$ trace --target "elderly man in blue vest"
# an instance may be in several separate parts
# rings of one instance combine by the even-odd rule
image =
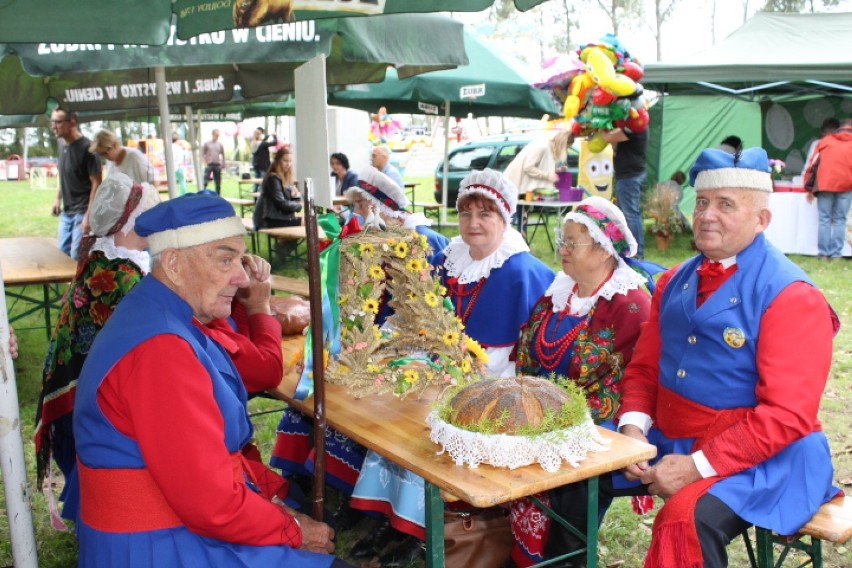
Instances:
[[[827,301],[806,274],[768,242],[763,233],[772,218],[767,202],[772,188],[766,152],[758,147],[731,154],[713,148],[702,151],[689,175],[697,194],[694,221],[695,242],[700,254],[663,274],[653,298],[651,313],[626,372],[619,424],[620,432],[657,446],[659,461],[630,466],[624,475],[645,485],[649,493],[667,500],[655,521],[646,567],[727,567],[726,544],[752,524],[790,535],[804,525],[822,504],[839,493],[832,485],[833,471],[829,446],[816,415],[832,361],[832,341],[840,323]]]
[[[226,199],[201,192],[169,200],[138,216],[135,231],[148,239],[152,270],[122,301],[95,341],[79,379],[74,417],[77,442],[81,503],[79,566],[170,566],[296,566],[310,568],[343,568],[352,566],[332,556],[334,530],[266,498],[258,489],[256,479],[240,451],[252,438],[253,429],[246,412],[247,395],[243,382],[227,351],[204,326],[212,321],[230,316],[233,297],[250,282],[242,263],[246,251],[243,226]]]

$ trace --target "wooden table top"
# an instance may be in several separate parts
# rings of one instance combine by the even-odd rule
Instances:
[[[297,240],[306,239],[306,229],[304,225],[300,225],[298,226],[282,227],[261,229],[257,232],[269,235],[270,237],[281,240]],[[321,227],[318,227],[318,239],[326,239],[325,234]]]
[[[249,184],[254,185],[258,185],[263,183],[263,179],[261,178],[254,178],[244,179],[240,178],[239,180],[238,178],[238,185],[244,185]]]
[[[557,200],[538,200],[530,201],[522,199],[517,202],[518,207],[535,208],[564,208],[578,205],[581,201],[565,201],[565,202]]]
[[[610,442],[610,450],[590,453],[577,469],[565,463],[559,471],[550,474],[536,464],[513,470],[482,465],[475,469],[455,465],[448,453],[437,455],[442,448],[429,440],[430,429],[425,421],[437,392],[418,398],[399,399],[391,395],[355,399],[340,385],[326,384],[327,424],[351,438],[440,487],[447,501],[457,498],[477,507],[488,507],[559,486],[587,479],[656,456],[656,448],[625,436],[600,428],[600,434]],[[313,398],[299,401],[292,399],[298,379],[292,369],[271,394],[285,401],[309,416],[313,416]],[[285,361],[292,361],[294,352],[302,348],[305,340],[301,335],[282,339]]]
[[[47,237],[19,237],[0,239],[0,261],[2,268],[4,284],[8,286],[19,286],[68,282],[75,276],[77,263],[59,249],[55,239]]]

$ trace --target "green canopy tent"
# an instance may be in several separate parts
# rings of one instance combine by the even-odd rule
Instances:
[[[164,46],[93,44],[0,44],[0,115],[44,114],[49,100],[56,100],[62,107],[81,112],[91,111],[156,109],[164,129],[168,130],[168,105],[192,105],[232,101],[237,85],[246,99],[293,91],[293,68],[321,53],[327,56],[327,83],[333,85],[383,80],[388,65],[396,65],[402,76],[466,63],[461,24],[443,16],[424,14],[400,14],[368,18],[344,18],[271,25],[206,34],[184,41],[174,39]],[[437,50],[433,44],[437,36],[443,44]],[[167,147],[166,158],[170,164],[170,151]]]
[[[91,43],[162,45],[171,37],[170,26],[175,25],[177,39],[187,40],[200,34],[232,29],[253,27],[265,23],[342,17],[408,13],[427,13],[451,11],[479,12],[492,5],[494,0],[342,0],[291,0],[287,2],[271,2],[267,0],[248,0],[213,2],[209,0],[150,0],[135,2],[108,0],[77,0],[71,5],[59,7],[54,0],[26,0],[0,3],[0,36],[5,42],[22,43],[37,41],[72,43],[83,41]],[[540,4],[545,0],[514,0],[515,5],[521,12]]]
[[[165,86],[170,104],[182,105],[231,100],[238,84],[245,99],[294,90],[292,69],[321,53],[327,57],[327,83],[333,85],[382,81],[387,65],[396,65],[401,76],[405,76],[466,63],[460,23],[438,15],[398,15],[373,18],[345,18],[272,25],[203,35],[186,42],[173,39],[169,44],[157,47],[103,44],[59,44],[41,43],[0,45],[0,114],[36,114],[45,112],[48,98],[55,99],[64,107],[78,111],[99,111],[150,107],[158,93],[152,69],[165,68]]]
[[[521,73],[519,62],[497,56],[495,50],[482,40],[465,32],[464,41],[469,63],[453,69],[430,72],[407,78],[400,78],[391,70],[382,83],[355,85],[329,95],[329,103],[375,112],[382,105],[390,112],[437,114],[440,108],[444,111],[444,134],[449,135],[449,119],[452,110],[461,115],[471,113],[480,116],[506,116],[539,118],[546,113],[556,117],[562,113],[554,100],[547,92],[532,87],[529,80]],[[442,222],[446,221],[447,192],[445,171],[442,193]],[[448,145],[445,141],[444,165],[446,169]]]
[[[648,158],[650,182],[667,179],[675,170],[688,168],[703,148],[717,145],[727,135],[739,135],[747,146],[763,146],[773,158],[785,160],[789,173],[798,173],[811,141],[818,137],[823,118],[852,115],[852,59],[849,55],[852,51],[852,13],[793,14],[760,12],[719,44],[690,56],[646,65],[642,85],[665,94],[651,110],[651,141]]]
[[[275,95],[247,100],[237,94],[231,101],[195,104],[192,108],[195,112],[192,117],[197,121],[232,121],[237,122],[250,118],[272,116],[295,116],[295,99],[290,95]],[[150,108],[104,111],[86,111],[77,113],[80,123],[98,121],[134,121],[159,123],[159,115]],[[20,128],[37,127],[46,128],[50,127],[48,114],[0,115],[0,128]],[[170,122],[187,122],[186,113],[178,105],[170,105]]]

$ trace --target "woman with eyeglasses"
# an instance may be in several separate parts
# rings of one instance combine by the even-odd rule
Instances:
[[[473,172],[462,180],[456,205],[459,215],[459,235],[431,259],[457,315],[464,324],[466,333],[484,347],[488,355],[487,372],[496,377],[510,377],[516,375],[511,355],[532,307],[554,277],[553,270],[533,256],[521,234],[512,227],[511,220],[517,206],[518,188],[499,171],[486,169]],[[425,538],[425,509],[423,479],[373,452],[368,452],[353,494],[352,503],[356,508],[390,513],[392,527],[421,539]],[[352,547],[354,557],[368,557],[380,552],[393,534],[383,525]],[[422,550],[416,543],[389,549],[380,559],[382,565],[406,566],[417,558],[405,555]]]
[[[105,178],[110,176],[114,172],[119,172],[126,175],[136,182],[155,184],[157,179],[156,171],[146,155],[146,154],[135,148],[123,146],[115,133],[104,129],[97,132],[89,149],[90,153],[106,159],[107,163]]]
[[[556,241],[563,268],[534,307],[519,339],[516,360],[518,374],[567,378],[584,387],[593,420],[603,426],[610,424],[619,406],[622,374],[632,356],[642,325],[649,318],[651,299],[644,286],[649,283],[647,272],[632,259],[637,250],[637,243],[629,228],[622,212],[608,200],[596,196],[585,199],[565,217]],[[517,566],[524,567],[564,554],[585,546],[578,538],[557,523],[553,523],[527,498],[512,503],[514,543],[513,560]],[[587,488],[584,482],[554,489],[538,496],[571,524],[582,529],[586,528]],[[606,490],[613,484],[604,475],[601,479],[600,506],[605,512],[613,498]],[[586,555],[580,555],[556,566],[586,566]]]

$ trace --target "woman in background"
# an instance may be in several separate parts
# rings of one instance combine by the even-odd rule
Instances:
[[[331,175],[334,179],[335,187],[335,195],[343,195],[347,189],[357,186],[358,182],[358,174],[354,171],[350,169],[350,163],[347,156],[342,153],[333,153],[330,158],[330,164],[332,171]]]
[[[267,175],[264,179],[259,197],[254,210],[253,218],[255,230],[278,227],[296,226],[301,224],[301,218],[296,215],[302,208],[300,192],[297,187],[293,165],[293,156],[289,147],[283,147],[277,151]]]
[[[76,464],[76,449],[71,424],[77,380],[95,337],[105,324],[119,302],[150,269],[150,258],[146,250],[148,240],[136,234],[134,228],[136,217],[159,202],[158,192],[152,186],[134,181],[124,173],[114,172],[105,179],[88,210],[93,236],[83,237],[76,276],[65,295],[61,314],[52,335],[44,367],[42,389],[37,407],[35,435],[37,466],[37,483],[40,488],[45,476],[49,476],[51,459],[56,462],[66,479],[65,489],[61,497],[65,498]],[[74,520],[77,515],[70,511],[66,516]]]
[[[521,196],[537,189],[553,187],[559,177],[557,173],[557,164],[565,160],[568,148],[574,141],[574,136],[568,131],[561,131],[551,137],[534,140],[525,146],[509,164],[505,171],[505,176],[516,185]]]
[[[135,182],[155,184],[157,179],[156,172],[146,155],[138,149],[122,146],[116,134],[108,130],[99,130],[89,148],[90,153],[107,159],[106,173],[104,177],[108,177],[115,172],[123,173]]]

